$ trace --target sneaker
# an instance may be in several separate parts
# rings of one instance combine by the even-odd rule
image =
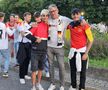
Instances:
[[[20,84],[25,84],[25,79],[20,79]]]
[[[8,72],[4,72],[2,76],[6,78],[8,78],[9,74],[8,76]]]
[[[36,87],[34,86],[30,89],[32,90],[36,90]]]
[[[25,74],[25,79],[30,80],[32,78],[30,76],[26,75]]]
[[[44,90],[44,89],[41,84],[37,84],[36,86],[38,89],[39,90]]]
[[[81,88],[78,90],[84,90],[86,89],[81,89]]]
[[[60,90],[64,90],[64,87],[62,86],[61,85]]]
[[[53,90],[57,87],[53,84],[52,83],[48,89],[49,90]]]
[[[50,76],[49,72],[46,72],[46,77],[50,77]]]
[[[72,88],[72,86],[70,86],[69,90],[76,90],[76,88]]]

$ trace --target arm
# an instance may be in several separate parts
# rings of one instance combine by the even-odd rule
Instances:
[[[93,38],[92,33],[90,27],[85,31],[87,38],[88,42],[87,43],[87,48],[84,55],[83,54],[82,60],[86,60],[88,56],[88,54],[92,46],[93,42]]]
[[[28,34],[27,33],[26,38],[30,39],[33,43],[36,42],[40,43],[41,42],[41,38],[37,38],[30,34]]]
[[[89,54],[88,53],[89,51],[92,46],[93,42],[93,36],[91,31],[89,27],[86,31],[86,33],[88,41],[87,48],[85,53]]]
[[[25,37],[32,41],[33,42],[34,42],[38,39],[37,38],[33,36],[33,35],[29,33],[25,33]]]
[[[39,38],[37,38],[33,35],[35,35],[36,28],[33,28],[29,31],[25,32],[24,36],[33,42],[36,42],[40,43],[41,41],[41,39]]]

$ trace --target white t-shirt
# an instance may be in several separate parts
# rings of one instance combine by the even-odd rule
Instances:
[[[57,46],[57,35],[58,29],[62,29],[61,30],[61,31],[63,34],[62,33],[62,38],[64,38],[64,31],[65,31],[68,25],[72,20],[64,16],[60,16],[58,17],[60,18],[56,19],[49,18],[49,22],[48,22],[50,26],[49,28],[49,32],[50,40],[48,40],[48,45],[49,47],[60,48],[64,46],[64,39],[63,40],[63,44],[61,46]],[[58,27],[59,23],[61,23],[61,27],[59,28]]]
[[[15,31],[15,29],[11,30],[8,26],[7,28],[6,25],[2,22],[0,22],[0,49],[8,49],[8,33],[11,37],[11,34],[12,36]]]
[[[31,27],[28,23],[24,22],[22,22],[23,24],[19,26],[18,27],[19,32],[23,31],[24,32],[29,32],[29,30]],[[22,37],[21,33],[20,35],[19,33],[19,42],[21,42],[25,43],[30,42],[31,44],[31,40],[27,39],[26,37]],[[23,38],[23,42],[22,40]]]

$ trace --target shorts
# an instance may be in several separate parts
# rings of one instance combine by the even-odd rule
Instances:
[[[34,72],[38,70],[43,70],[44,68],[44,60],[46,57],[46,53],[38,54],[34,53],[36,54],[32,53],[31,54],[31,71]]]

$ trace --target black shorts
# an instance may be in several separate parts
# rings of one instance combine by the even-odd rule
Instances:
[[[46,57],[46,53],[41,54],[31,53],[31,71],[34,72],[38,70],[43,70],[44,68],[44,60]]]

